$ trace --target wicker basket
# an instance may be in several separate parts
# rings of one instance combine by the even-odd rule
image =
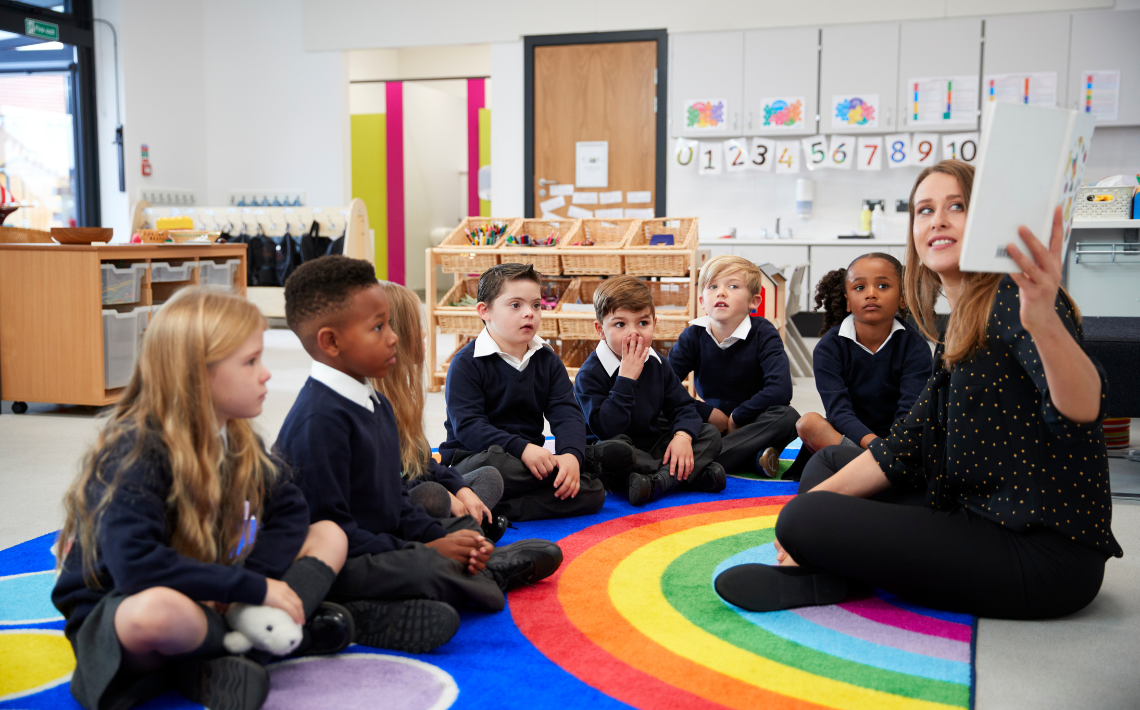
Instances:
[[[625,245],[625,249],[647,249],[661,250],[661,254],[648,256],[630,255],[625,257],[625,273],[633,275],[652,276],[683,276],[688,274],[690,255],[682,252],[694,249],[697,243],[698,229],[696,218],[662,218],[642,221],[636,233],[632,235]],[[673,234],[675,243],[671,246],[660,246],[650,247],[651,236],[660,234]]]
[[[1122,187],[1081,187],[1075,202],[1075,212],[1074,219],[1083,220],[1126,220],[1131,218],[1134,186],[1124,186]],[[1096,196],[1111,196],[1111,201],[1093,201]]]
[[[544,239],[554,235],[563,238],[574,235],[578,231],[580,220],[568,220],[521,219],[516,222],[506,237],[522,238],[525,234],[533,239]],[[514,263],[533,264],[536,271],[546,276],[556,276],[562,273],[561,259],[558,254],[544,253],[549,247],[534,247],[534,253],[516,254],[504,253],[500,255],[501,263]],[[500,246],[514,248],[518,245],[507,245],[508,239],[500,241]],[[557,246],[560,240],[557,238],[553,246]]]
[[[477,247],[473,246],[471,253],[453,254],[441,254],[441,268],[445,273],[480,274],[499,263],[497,254],[492,252],[504,238],[500,238],[494,245]],[[471,246],[467,235],[468,231],[490,224],[501,224],[506,226],[507,233],[516,225],[519,219],[504,219],[469,216],[465,218],[441,244],[441,247]]]
[[[550,341],[550,345],[559,357],[566,369],[569,376],[572,381],[583,364],[596,347],[595,343],[580,340],[568,339],[556,339]]]
[[[598,340],[599,337],[594,326],[594,313],[566,311],[564,305],[574,303],[592,303],[593,293],[603,280],[596,278],[575,278],[562,296],[558,307],[555,311],[558,317],[559,337],[566,339],[589,340]]]
[[[694,317],[690,309],[690,284],[686,282],[671,282],[647,281],[645,283],[652,293],[655,307],[668,306],[681,306],[685,309],[681,311],[658,311],[656,315],[657,319],[656,326],[654,331],[655,339],[668,340],[676,340],[687,326],[689,321]]]
[[[448,303],[457,301],[465,295],[477,298],[479,278],[473,277],[467,277],[456,283],[437,304],[435,313],[441,333],[463,335],[476,335],[482,331],[484,326],[483,322],[473,308],[449,306]]]
[[[624,263],[623,257],[619,255],[601,255],[591,254],[592,250],[611,249],[621,249],[637,230],[640,220],[634,219],[586,219],[581,222],[580,229],[564,237],[559,246],[563,249],[571,252],[562,254],[562,273],[569,275],[614,275],[623,273]]]
[[[450,355],[444,360],[440,368],[441,372],[446,373],[447,370],[451,362],[458,353],[461,350],[474,340],[476,336],[466,335],[458,335],[456,339],[457,345]]]
[[[543,310],[538,335],[543,338],[548,339],[557,337],[559,320],[556,313],[557,305],[554,309]],[[552,293],[559,301],[571,284],[573,280],[569,278],[543,278],[542,283],[542,294]]]

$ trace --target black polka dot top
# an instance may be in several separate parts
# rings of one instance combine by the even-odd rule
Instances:
[[[926,478],[926,504],[939,511],[960,506],[1016,531],[1044,525],[1076,541],[1118,558],[1123,552],[1111,532],[1112,507],[1108,463],[1102,424],[1105,412],[1107,381],[1102,367],[1093,360],[1101,379],[1101,409],[1094,423],[1074,423],[1054,409],[1036,346],[1020,322],[1019,288],[1007,275],[999,284],[988,326],[986,344],[967,360],[948,370],[941,363],[942,346],[936,351],[934,373],[908,415],[896,421],[888,437],[874,440],[869,449],[892,484],[902,485]],[[1083,334],[1067,296],[1059,293],[1056,308],[1067,328],[1083,346]]]

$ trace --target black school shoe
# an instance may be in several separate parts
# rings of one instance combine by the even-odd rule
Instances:
[[[179,661],[176,670],[176,686],[180,694],[189,700],[215,710],[259,710],[266,700],[269,690],[269,677],[265,668],[254,660],[241,656],[223,656],[210,659],[199,658]]]
[[[759,612],[774,611],[798,607],[841,603],[848,593],[848,579],[828,572],[809,571],[793,566],[774,566],[759,564],[746,564],[728,568],[715,579],[715,589],[723,599],[743,609]]]
[[[586,470],[602,481],[606,489],[614,491],[622,491],[626,486],[626,479],[635,464],[635,456],[632,446],[620,440],[607,440],[586,447],[585,458]]]
[[[357,643],[373,647],[415,653],[425,653],[443,645],[453,637],[460,625],[460,617],[456,610],[445,602],[417,599],[391,602],[360,601],[349,603],[345,605],[355,621]]]
[[[355,641],[355,626],[352,614],[343,606],[330,602],[322,602],[303,627],[304,633],[301,644],[289,657],[335,654],[343,650]]]
[[[540,539],[526,539],[496,549],[492,552],[486,566],[500,588],[504,593],[524,584],[533,584],[548,577],[556,571],[563,561],[562,551],[555,543]]]
[[[506,517],[500,515],[496,516],[493,515],[488,517],[480,524],[485,537],[493,543],[497,543],[503,536],[510,525]]]
[[[691,475],[688,484],[688,488],[693,491],[716,493],[723,491],[726,487],[726,473],[724,467],[715,462],[710,464],[698,474]]]
[[[627,494],[629,503],[636,507],[642,506],[658,497],[664,488],[659,473],[649,474],[629,473],[628,478]]]

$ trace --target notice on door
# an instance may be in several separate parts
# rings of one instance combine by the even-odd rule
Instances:
[[[576,143],[576,168],[575,187],[598,188],[608,188],[608,141],[581,141]]]

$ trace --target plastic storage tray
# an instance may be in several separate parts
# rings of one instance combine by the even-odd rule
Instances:
[[[151,263],[151,282],[175,282],[192,280],[192,271],[198,268],[198,262],[188,262],[178,265],[172,265],[167,262],[160,262],[156,261]]]
[[[100,265],[101,275],[102,299],[103,305],[110,305],[134,303],[140,301],[141,284],[143,276],[147,269],[147,264],[143,263],[120,268],[108,263],[104,263]]]
[[[1134,186],[1122,187],[1081,187],[1076,202],[1074,219],[1082,220],[1126,220],[1131,218]],[[1106,201],[1096,201],[1096,197],[1111,198]]]
[[[103,331],[104,389],[113,389],[125,386],[130,380],[138,355],[142,332],[147,322],[151,308],[143,306],[124,312],[111,309],[102,309]]]
[[[234,272],[241,263],[241,259],[231,259],[224,262],[203,261],[199,262],[200,273],[199,277],[201,285],[228,291],[233,291]]]

